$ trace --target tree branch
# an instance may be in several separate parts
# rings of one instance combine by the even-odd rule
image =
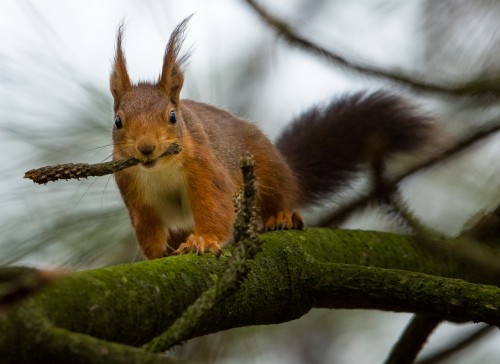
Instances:
[[[0,335],[2,342],[2,363],[48,362],[53,363],[61,362],[77,364],[97,363],[110,364],[127,364],[131,363],[144,364],[174,364],[178,362],[163,355],[152,353],[126,345],[109,342],[84,334],[70,331],[54,325],[41,311],[40,307],[32,303],[24,304],[10,316],[9,321],[0,323]],[[7,337],[9,330],[17,333],[12,337]]]
[[[500,256],[500,250],[490,245],[482,243],[466,236],[461,236],[455,239],[451,242],[436,237],[434,233],[421,224],[411,211],[401,202],[401,198],[397,192],[394,192],[391,197],[391,203],[400,215],[411,227],[415,233],[415,241],[424,249],[437,256],[449,256],[454,258],[459,263],[473,268],[478,276],[478,282],[500,285],[500,267],[498,263]]]
[[[27,171],[23,178],[30,179],[34,182],[40,184],[44,184],[63,179],[74,179],[87,178],[93,176],[102,176],[114,173],[126,168],[134,166],[142,162],[141,160],[131,157],[125,159],[115,160],[107,162],[91,164],[83,163],[71,163],[47,166]],[[180,146],[176,143],[172,143],[165,152],[158,157],[159,158],[171,155],[178,154],[181,150]]]
[[[450,96],[471,97],[500,97],[500,80],[496,79],[487,79],[475,80],[467,83],[454,85],[443,85],[421,81],[419,76],[413,76],[404,74],[402,70],[389,70],[356,62],[348,59],[338,54],[332,52],[316,44],[310,40],[294,32],[292,28],[288,24],[276,17],[270,14],[254,0],[245,0],[266,23],[270,26],[289,43],[321,57],[336,65],[343,67],[347,69],[373,77],[386,80],[397,83],[418,92],[425,92]]]
[[[477,278],[473,270],[465,270],[451,258],[433,256],[418,247],[411,238],[392,234],[361,231],[347,231],[309,228],[304,231],[275,232],[262,235],[263,250],[249,263],[249,274],[236,293],[214,306],[210,313],[191,330],[191,337],[242,326],[278,323],[298,318],[314,307],[339,308],[362,308],[438,315],[441,319],[455,322],[472,321],[500,325],[500,287],[469,283],[462,280],[442,277],[459,277],[473,280]],[[0,321],[0,352],[23,351],[27,344],[19,322],[29,328],[33,309],[43,313],[50,322],[59,328],[105,340],[139,347],[157,336],[173,323],[191,303],[218,280],[226,265],[227,255],[218,258],[211,255],[198,256],[186,255],[80,272],[52,283],[49,287],[10,311],[6,318]]]
[[[498,327],[484,325],[475,331],[471,334],[463,338],[452,344],[447,348],[421,360],[417,361],[417,364],[437,364],[447,359],[453,355],[475,343],[494,331],[498,331]]]
[[[425,161],[393,179],[385,182],[385,188],[390,189],[412,174],[435,165],[465,150],[476,143],[492,135],[500,130],[500,124],[487,130],[479,132],[468,138],[467,138],[432,158]],[[379,190],[375,188],[364,194],[360,194],[357,198],[345,205],[337,209],[320,221],[318,225],[323,227],[337,225],[356,210],[365,206],[371,201],[379,197]]]
[[[421,349],[424,345],[430,335],[442,320],[436,316],[422,315],[415,315],[412,319],[402,335],[391,351],[385,363],[386,364],[403,364],[407,363],[409,364],[413,363]]]

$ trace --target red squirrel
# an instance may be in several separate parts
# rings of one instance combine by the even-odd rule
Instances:
[[[350,174],[358,170],[363,160],[363,150],[366,138],[372,133],[381,133],[388,142],[388,152],[416,153],[430,145],[436,128],[427,118],[420,116],[401,98],[379,92],[371,95],[359,94],[346,97],[324,108],[313,108],[294,121],[282,134],[275,145],[253,124],[216,107],[196,101],[179,99],[184,79],[184,66],[188,56],[180,53],[189,17],[173,30],[166,49],[160,76],[156,83],[141,82],[134,84],[130,81],[122,48],[122,27],[118,32],[115,56],[110,78],[110,87],[114,100],[113,159],[134,157],[142,161],[139,165],[115,173],[116,182],[129,213],[136,237],[145,257],[149,259],[189,252],[219,254],[223,245],[230,240],[235,215],[233,198],[243,184],[238,162],[240,157],[248,153],[254,156],[257,187],[257,201],[263,230],[302,229],[305,223],[297,211],[302,205],[319,202],[323,195],[333,192],[347,182]],[[172,143],[180,144],[180,154],[159,158]]]

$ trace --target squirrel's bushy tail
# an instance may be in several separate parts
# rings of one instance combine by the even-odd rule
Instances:
[[[343,97],[324,107],[316,107],[307,111],[296,119],[285,129],[275,143],[297,176],[302,193],[301,204],[317,203],[324,197],[346,186],[355,173],[368,166],[369,154],[374,138],[384,144],[384,177],[389,175],[390,164],[401,155],[409,164],[427,157],[439,149],[444,139],[440,128],[429,118],[418,113],[416,109],[399,96],[383,92],[376,92],[371,94],[359,93]]]

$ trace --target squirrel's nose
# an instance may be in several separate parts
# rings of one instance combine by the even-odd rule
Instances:
[[[155,149],[155,145],[153,144],[143,143],[138,146],[138,150],[145,156],[150,156],[153,152]]]

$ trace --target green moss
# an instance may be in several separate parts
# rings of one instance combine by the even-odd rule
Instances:
[[[249,263],[250,273],[237,292],[216,305],[195,327],[193,336],[240,326],[277,323],[298,318],[313,307],[375,308],[399,311],[428,312],[438,311],[445,319],[470,319],[496,324],[500,322],[499,313],[500,291],[498,287],[474,284],[441,277],[465,277],[469,274],[455,261],[423,252],[410,237],[384,233],[309,228],[303,231],[277,232],[262,235],[263,244],[261,252]],[[231,251],[230,247],[223,256],[217,258],[209,254],[201,256],[187,255],[123,265],[76,273],[52,284],[46,289],[23,303],[7,317],[0,319],[0,351],[25,340],[23,331],[36,333],[32,317],[39,314],[60,330],[67,330],[92,336],[82,336],[94,340],[102,339],[137,346],[144,344],[164,331],[193,302],[220,278]]]
[[[36,297],[46,314],[56,325],[71,330],[89,334],[93,336],[136,345],[143,343],[145,339],[161,332],[187,307],[204,291],[211,286],[216,278],[222,271],[224,258],[216,258],[210,255],[200,257],[190,254],[188,255],[110,267],[78,273],[63,279]],[[72,310],[63,309],[72,306]]]

